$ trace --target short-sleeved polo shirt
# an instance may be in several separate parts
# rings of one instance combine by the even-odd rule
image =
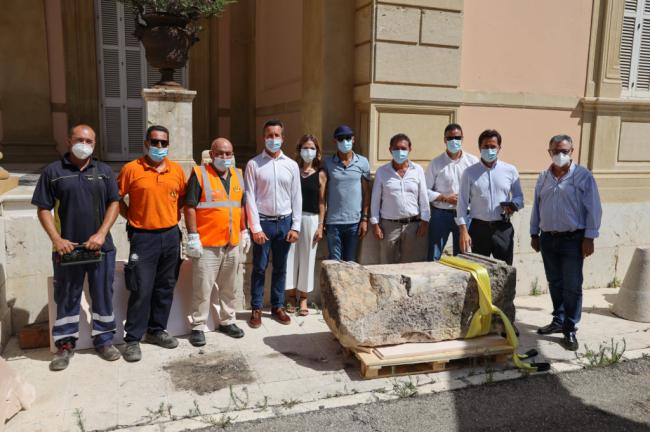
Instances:
[[[68,153],[60,160],[52,163],[45,167],[35,188],[31,203],[40,208],[50,210],[54,209],[55,226],[61,237],[75,243],[81,244],[85,242],[96,232],[103,221],[108,205],[120,199],[115,177],[110,167],[100,161],[92,160],[82,171],[75,165],[70,162]],[[106,252],[115,249],[110,232],[106,237],[102,250]],[[93,190],[97,197],[93,198]],[[96,213],[96,206],[97,201],[98,212]]]
[[[336,154],[325,159],[324,168],[328,178],[327,189],[327,205],[326,224],[350,224],[357,223],[361,220],[362,202],[362,190],[361,179],[370,180],[370,171],[368,159],[355,153],[347,168]]]
[[[186,179],[182,167],[169,159],[165,159],[166,168],[161,173],[147,163],[144,157],[125,164],[118,177],[119,194],[123,197],[129,195],[129,201],[127,218],[129,225],[137,229],[154,230],[169,228],[177,225],[180,220],[180,208],[178,204],[185,194]]]

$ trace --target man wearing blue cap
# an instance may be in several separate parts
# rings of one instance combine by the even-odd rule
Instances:
[[[370,172],[368,159],[352,151],[354,143],[354,132],[349,126],[341,125],[334,132],[334,138],[337,148],[337,154],[325,159],[324,170],[328,178],[327,187],[327,211],[325,219],[327,239],[330,259],[346,261],[356,261],[356,256],[359,239],[364,237],[368,229],[370,190],[369,186]]]

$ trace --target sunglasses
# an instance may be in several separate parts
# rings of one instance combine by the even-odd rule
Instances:
[[[158,146],[159,144],[163,147],[167,147],[169,145],[169,141],[167,140],[154,139],[150,139],[150,141],[151,145]]]
[[[446,140],[462,140],[463,137],[461,136],[450,136],[446,137]]]
[[[338,136],[337,139],[338,141],[349,140],[350,140],[354,137],[351,135],[340,135],[342,136]]]

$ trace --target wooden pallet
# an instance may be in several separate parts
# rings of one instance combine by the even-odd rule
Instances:
[[[359,361],[361,376],[365,379],[437,372],[461,367],[474,366],[478,360],[488,360],[497,363],[506,363],[514,351],[501,336],[491,335],[472,339],[437,342],[433,343],[404,344],[387,347],[350,350]]]

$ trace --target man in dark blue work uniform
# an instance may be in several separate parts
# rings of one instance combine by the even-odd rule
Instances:
[[[38,207],[38,219],[53,243],[54,287],[54,300],[56,304],[56,319],[51,333],[58,350],[50,364],[50,370],[64,370],[68,365],[79,335],[80,303],[84,280],[87,274],[92,307],[92,333],[96,350],[103,359],[113,361],[120,358],[120,353],[112,344],[115,325],[112,301],[116,251],[109,231],[119,213],[119,195],[115,178],[110,167],[90,157],[95,148],[95,133],[88,125],[78,125],[70,130],[68,140],[69,152],[60,160],[52,163],[45,168],[34,191],[32,204]],[[100,262],[61,266],[63,255],[71,253],[79,245],[90,251],[101,251],[103,255]]]

